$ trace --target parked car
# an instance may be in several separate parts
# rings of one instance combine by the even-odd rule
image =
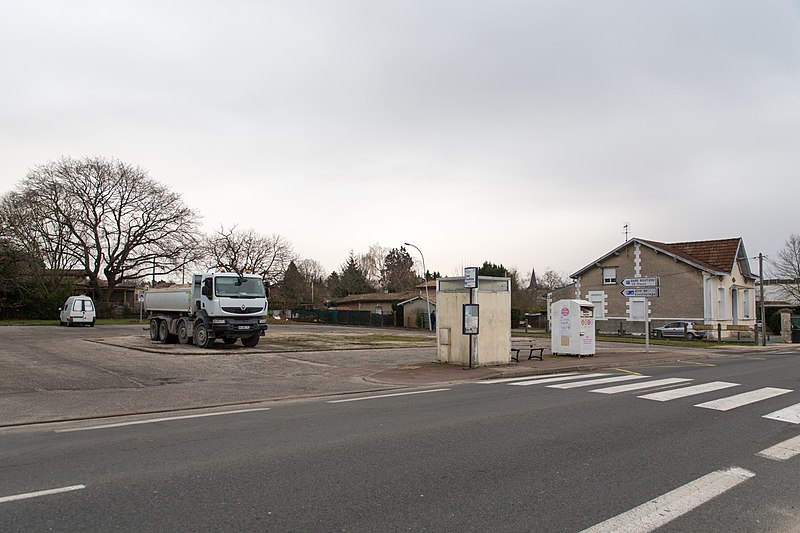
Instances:
[[[70,296],[60,310],[60,325],[65,326],[70,326],[74,324],[83,324],[94,327],[96,318],[96,309],[90,296]]]
[[[687,338],[692,339],[701,339],[705,337],[706,332],[703,330],[695,330],[693,322],[683,321],[675,321],[667,324],[661,327],[652,329],[652,335],[655,337],[676,337],[683,338],[685,333]]]

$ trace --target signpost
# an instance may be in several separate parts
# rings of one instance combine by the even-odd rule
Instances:
[[[463,328],[462,333],[469,336],[469,368],[472,369],[473,355],[473,336],[478,334],[479,327],[479,305],[473,302],[473,297],[474,293],[478,286],[478,267],[464,267],[464,288],[469,289],[470,303],[463,305],[463,314],[462,318]]]
[[[638,287],[636,288],[629,288],[621,290],[621,294],[627,297],[659,297],[659,287]]]
[[[464,267],[464,289],[473,289],[477,288],[478,284],[478,267]]]
[[[657,277],[640,277],[638,278],[627,278],[621,281],[622,286],[627,287],[658,287],[660,284],[660,279]]]
[[[637,277],[633,278],[627,278],[622,280],[621,285],[626,288],[621,291],[622,295],[628,298],[637,297],[643,297],[645,306],[644,314],[645,316],[645,347],[646,353],[649,352],[649,339],[650,335],[649,328],[649,306],[648,297],[660,297],[660,278],[656,277]]]

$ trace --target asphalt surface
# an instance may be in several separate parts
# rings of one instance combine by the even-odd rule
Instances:
[[[99,421],[81,421],[0,431],[0,530],[53,531],[81,530],[162,531],[232,530],[251,531],[581,531],[651,502],[667,501],[670,492],[732,467],[752,476],[684,514],[676,505],[659,514],[675,514],[662,531],[793,531],[800,525],[800,493],[796,490],[800,456],[777,462],[756,455],[766,449],[800,435],[799,424],[765,418],[770,413],[800,403],[800,362],[794,352],[779,353],[742,353],[698,361],[669,361],[609,369],[591,378],[584,372],[551,382],[513,378],[509,381],[453,383],[419,388],[273,402],[252,407],[264,410],[92,429]],[[731,388],[663,402],[638,397],[650,393],[671,391],[684,385],[659,386],[644,391],[603,394],[591,391],[622,384],[676,378],[696,384],[725,381]],[[696,404],[766,387],[787,390],[785,394],[725,411],[698,408]],[[51,488],[81,486],[68,492],[3,502],[1,498]],[[631,380],[563,389],[554,386],[610,377]],[[148,422],[147,417],[125,417],[116,423]]]
[[[800,345],[773,345],[766,347],[727,347],[717,350],[653,346],[646,354],[643,346],[617,343],[599,344],[597,356],[589,358],[545,358],[506,366],[466,370],[458,366],[436,364],[435,340],[431,333],[428,346],[400,348],[334,349],[323,344],[302,352],[286,346],[271,346],[271,339],[289,333],[309,337],[322,333],[338,335],[368,335],[382,332],[391,335],[426,335],[424,331],[385,330],[312,325],[272,326],[268,335],[255,349],[218,344],[211,350],[154,343],[148,340],[143,326],[98,326],[94,328],[24,327],[0,327],[0,427],[64,421],[252,404],[260,402],[384,390],[495,377],[594,369],[639,363],[730,356],[752,352],[766,354],[782,350],[797,350]]]

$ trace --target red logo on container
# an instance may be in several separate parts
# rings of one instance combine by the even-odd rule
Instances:
[[[565,317],[569,315],[569,308],[562,308],[561,312],[562,316],[566,316]]]

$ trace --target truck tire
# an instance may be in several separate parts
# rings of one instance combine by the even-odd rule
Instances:
[[[186,320],[180,320],[177,330],[177,334],[178,342],[183,345],[191,344],[192,339],[189,335],[189,325]]]
[[[167,320],[160,320],[158,326],[158,341],[163,344],[167,344],[170,338],[168,324]]]
[[[151,341],[158,341],[158,319],[154,318],[151,318],[149,324],[149,337]]]
[[[200,348],[208,348],[212,343],[214,339],[210,339],[207,328],[203,322],[199,322],[195,325],[194,332],[194,337],[195,345]]]
[[[254,347],[259,343],[260,337],[259,335],[252,335],[254,336],[246,337],[242,337],[241,342],[242,340],[242,344],[246,347]]]

